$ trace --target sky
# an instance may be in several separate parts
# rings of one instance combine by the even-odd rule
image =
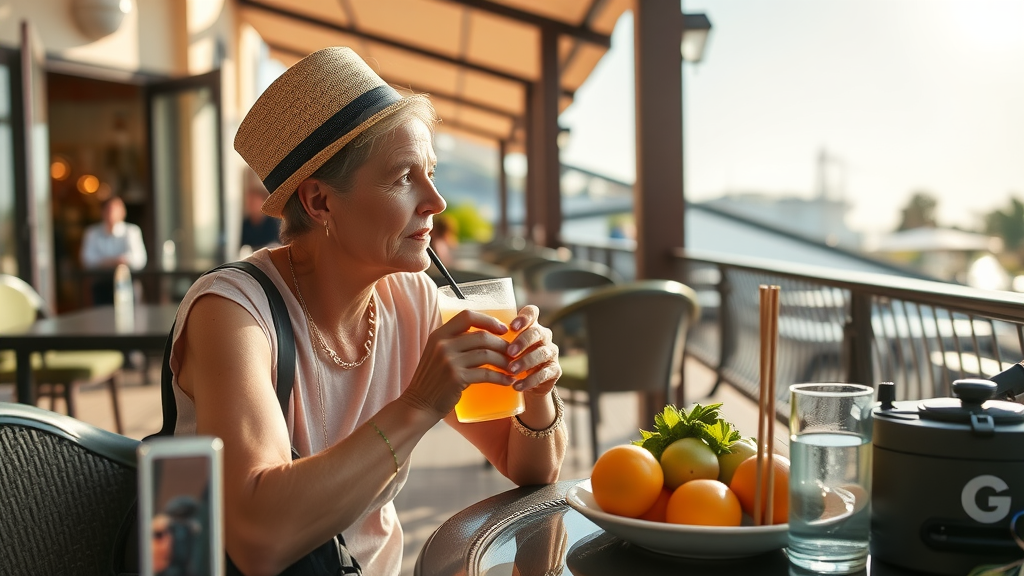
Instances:
[[[898,225],[901,211],[915,191],[926,191],[938,199],[938,224],[979,229],[983,214],[1008,206],[1011,195],[1024,200],[1024,0],[685,0],[685,12],[706,12],[713,26],[702,62],[683,64],[685,195],[696,202],[732,193],[750,192],[811,198],[815,195],[819,152],[824,148],[831,159],[826,175],[831,193],[850,202],[847,225],[866,234],[890,231]],[[635,175],[632,18],[627,12],[616,25],[611,47],[559,121],[572,130],[568,146],[562,150],[562,162],[631,182]]]

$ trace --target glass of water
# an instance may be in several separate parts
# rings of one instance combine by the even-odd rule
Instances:
[[[791,385],[790,450],[791,463],[788,555],[792,564],[819,573],[848,574],[862,570],[866,565],[870,527],[872,410],[873,388],[856,384],[821,383]]]

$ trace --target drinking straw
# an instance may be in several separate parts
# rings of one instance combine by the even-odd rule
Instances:
[[[427,248],[427,252],[431,260],[447,281],[455,294],[460,299],[466,299],[466,298],[449,272],[442,263],[441,261],[432,248],[428,246]]]

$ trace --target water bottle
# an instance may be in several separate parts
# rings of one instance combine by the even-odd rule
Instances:
[[[170,271],[176,269],[176,246],[173,240],[168,239],[163,242],[162,249],[162,257],[161,261],[162,269]]]
[[[130,270],[126,264],[119,264],[114,271],[114,304],[115,324],[118,331],[133,329],[134,323],[134,293]]]

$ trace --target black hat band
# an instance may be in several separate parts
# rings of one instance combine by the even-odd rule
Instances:
[[[361,95],[345,106],[317,128],[293,149],[262,181],[268,191],[273,192],[299,169],[328,146],[353,130],[369,118],[402,99],[394,89],[387,85],[382,85]]]

